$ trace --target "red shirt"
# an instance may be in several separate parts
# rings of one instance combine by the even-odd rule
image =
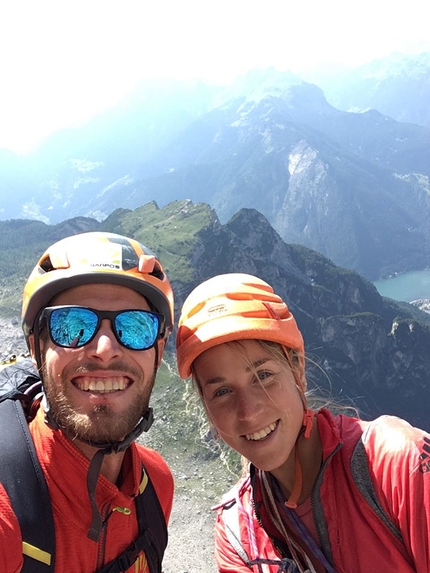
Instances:
[[[30,429],[50,493],[53,511],[56,537],[56,552],[55,573],[93,573],[121,554],[138,535],[138,527],[134,499],[138,493],[142,475],[142,461],[155,489],[167,522],[170,516],[173,500],[173,479],[167,464],[157,452],[134,443],[128,449],[124,458],[122,473],[125,479],[119,488],[100,474],[96,491],[97,503],[103,519],[110,513],[105,530],[98,542],[91,541],[87,536],[92,517],[86,481],[90,462],[61,431],[54,431],[45,424],[42,409],[30,425]],[[5,573],[18,573],[23,565],[21,532],[7,495],[0,484],[0,572]],[[146,556],[142,555],[127,573],[147,573]]]

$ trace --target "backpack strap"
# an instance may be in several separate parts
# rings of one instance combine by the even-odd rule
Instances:
[[[9,496],[12,506],[20,525],[23,542],[24,565],[21,571],[32,573],[46,573],[54,571],[55,555],[55,534],[53,516],[48,488],[38,459],[20,400],[7,399],[0,402],[0,425],[1,447],[0,480]]]
[[[120,573],[130,568],[136,561],[140,553],[144,551],[149,569],[149,573],[161,573],[162,569],[162,561],[168,538],[167,527],[164,515],[159,501],[153,485],[144,467],[142,465],[142,480],[139,488],[140,492],[135,501],[139,526],[139,537],[132,543],[127,548],[120,556],[113,560],[96,573]]]

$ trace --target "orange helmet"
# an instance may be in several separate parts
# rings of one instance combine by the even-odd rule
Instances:
[[[184,303],[179,323],[176,342],[178,370],[181,378],[185,379],[191,375],[191,365],[198,356],[210,348],[219,344],[240,339],[257,339],[275,342],[304,354],[303,338],[294,318],[285,302],[276,294],[271,286],[262,280],[251,275],[239,273],[218,275],[202,283],[191,292]]]
[[[33,329],[35,321],[41,310],[47,306],[52,298],[61,292],[76,286],[93,283],[112,283],[127,287],[143,295],[152,306],[166,318],[164,337],[167,338],[173,328],[174,314],[172,289],[160,263],[150,250],[135,240],[116,234],[104,232],[90,232],[67,237],[49,247],[42,256],[30,275],[24,288],[22,309],[23,331],[27,340]]]

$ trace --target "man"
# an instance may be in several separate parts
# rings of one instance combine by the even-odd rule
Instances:
[[[66,238],[48,248],[31,274],[24,289],[22,314],[24,334],[34,363],[42,380],[44,391],[42,405],[29,428],[49,491],[55,530],[55,573],[90,573],[105,571],[150,572],[147,541],[141,545],[134,543],[141,533],[136,509],[139,493],[144,489],[148,476],[154,487],[166,522],[169,518],[173,499],[173,478],[165,462],[159,454],[134,442],[141,432],[150,428],[152,412],[148,405],[157,370],[160,365],[166,341],[173,327],[173,296],[171,287],[160,263],[148,249],[132,239],[109,233],[92,232]],[[4,488],[0,484],[0,572],[11,573],[20,572],[24,562],[42,560],[39,550],[22,539],[20,525]]]

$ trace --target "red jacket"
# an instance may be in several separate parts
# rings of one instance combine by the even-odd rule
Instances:
[[[91,510],[86,483],[89,461],[61,431],[54,431],[44,423],[43,412],[41,408],[35,419],[29,426],[50,493],[53,510],[56,540],[56,554],[55,573],[93,573],[123,552],[138,535],[138,528],[134,498],[138,492],[142,474],[142,461],[154,485],[167,522],[170,516],[173,499],[173,479],[167,464],[157,452],[134,443],[127,449],[123,466],[125,479],[120,489],[100,474],[96,493],[98,506],[104,516],[111,511],[106,528],[106,535],[97,543],[88,539],[87,535],[91,520]],[[18,573],[22,566],[22,540],[18,521],[11,508],[8,496],[0,484],[0,572],[5,573]],[[146,558],[141,554],[137,563],[130,568],[127,573],[147,573]]]
[[[328,561],[338,573],[362,573],[394,571],[398,573],[430,573],[430,435],[395,417],[383,416],[372,422],[367,422],[341,415],[335,417],[323,408],[316,416],[323,449],[323,462],[311,494],[313,513],[319,540],[319,545]],[[262,505],[260,511],[261,527],[253,507],[260,507],[261,491],[259,480],[248,477],[240,482],[224,499],[218,510],[215,534],[216,542],[216,556],[219,572],[249,573],[249,569],[232,546],[226,533],[227,511],[236,511],[242,545],[251,559],[259,558],[279,560],[281,555],[271,541],[282,538]],[[262,565],[263,573],[278,573],[278,565]],[[236,504],[230,509],[232,499],[236,499]],[[258,569],[255,565],[252,570],[257,573]]]

